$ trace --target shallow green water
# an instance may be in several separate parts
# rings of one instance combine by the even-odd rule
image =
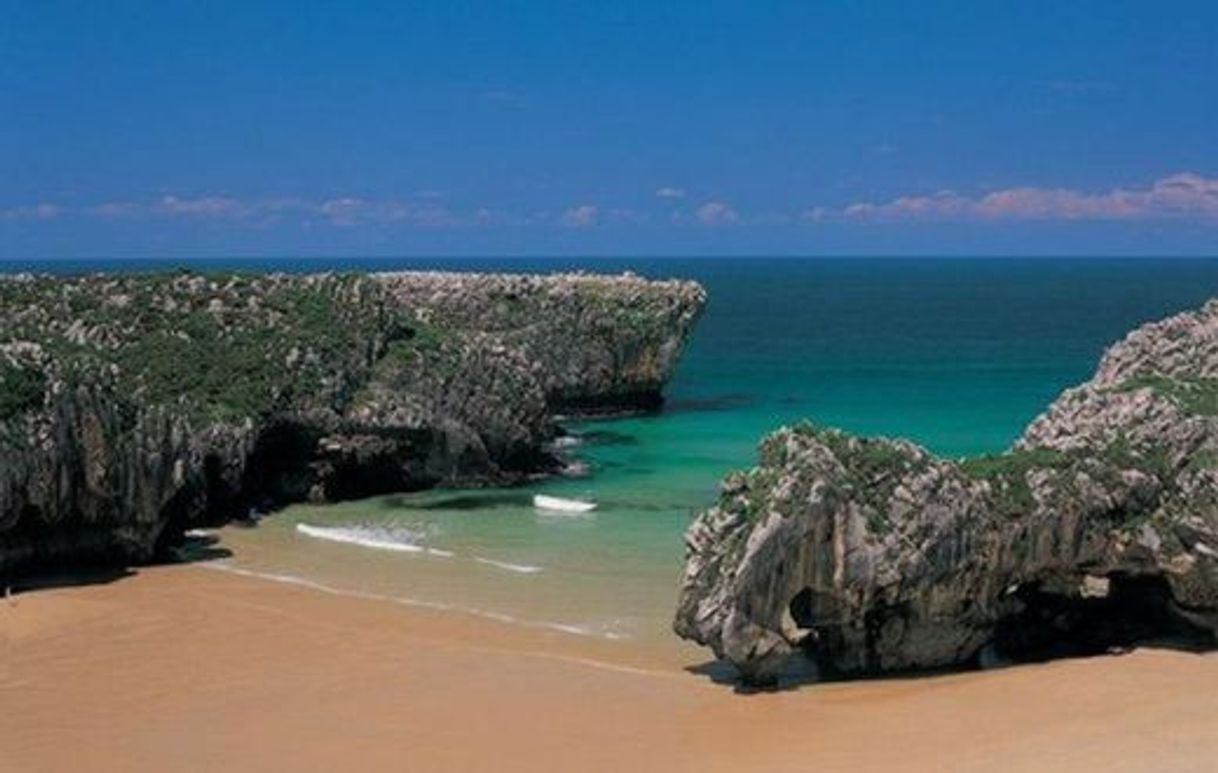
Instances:
[[[335,588],[461,608],[535,624],[558,625],[591,634],[649,640],[666,638],[682,553],[681,535],[692,511],[713,502],[717,481],[732,468],[749,465],[759,436],[783,423],[806,418],[858,432],[908,436],[945,455],[965,455],[1002,449],[1063,388],[1089,377],[1103,348],[1137,324],[1197,305],[1218,292],[1218,261],[1174,260],[717,260],[488,262],[459,264],[471,270],[632,269],[645,275],[694,277],[706,283],[712,301],[671,387],[668,408],[657,416],[569,424],[585,440],[570,451],[590,467],[586,478],[552,480],[510,491],[432,492],[323,507],[293,507],[253,531],[229,530],[225,540],[237,550],[229,566],[315,582]],[[534,492],[595,496],[601,506],[589,517],[556,517],[539,514],[529,503]]]

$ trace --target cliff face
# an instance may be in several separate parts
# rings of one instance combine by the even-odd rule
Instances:
[[[557,411],[606,412],[653,409],[661,403],[661,393],[704,302],[703,289],[690,282],[651,282],[630,274],[614,277],[586,274],[536,276],[520,275],[476,276],[450,273],[380,274],[391,295],[405,306],[418,309],[420,319],[430,324],[483,333],[522,353],[536,364],[547,403]]]
[[[544,447],[555,431],[552,415],[573,407],[608,411],[654,405],[706,298],[697,284],[577,275],[522,277],[434,274],[209,276],[178,274],[63,278],[25,276],[0,278],[0,576],[91,561],[146,562],[193,524],[221,522],[255,508],[301,499],[330,500],[451,483],[503,483],[555,468]]]
[[[845,674],[939,667],[991,659],[1019,659],[1102,651],[1153,636],[1177,635],[1212,644],[1218,625],[1218,302],[1140,329],[1107,351],[1094,379],[1061,395],[1006,454],[960,461],[939,459],[908,441],[860,438],[807,425],[780,430],[762,441],[758,466],[726,478],[718,505],[697,517],[687,532],[687,560],[675,624],[678,634],[709,646],[754,682],[771,682],[792,653],[810,654],[825,671]]]

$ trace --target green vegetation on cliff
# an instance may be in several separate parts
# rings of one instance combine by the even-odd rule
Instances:
[[[326,275],[302,277],[176,273],[168,275],[85,278],[69,282],[48,278],[0,281],[0,309],[4,324],[3,339],[34,343],[53,356],[59,376],[68,383],[96,380],[96,373],[110,373],[118,393],[146,404],[182,403],[196,420],[205,422],[254,418],[281,411],[342,410],[358,383],[386,349],[399,358],[420,347],[430,348],[438,338],[427,327],[390,309],[378,284],[361,275]],[[21,377],[18,369],[0,392],[0,420],[40,398],[46,374]]]
[[[1122,391],[1130,391],[1145,388],[1170,398],[1180,406],[1185,412],[1203,416],[1218,416],[1218,378],[1194,377],[1172,377],[1157,375],[1141,375],[1127,380],[1121,386]]]
[[[695,517],[686,534],[686,562],[674,625],[677,634],[709,646],[753,683],[774,684],[795,654],[811,654],[824,673],[861,674],[975,664],[993,654],[1015,660],[1103,652],[1149,640],[1171,639],[1211,648],[1218,640],[1218,432],[1218,306],[1216,302],[1133,331],[1106,352],[1092,380],[1066,391],[1031,423],[1008,452],[959,460],[939,459],[903,440],[863,439],[806,425],[778,430],[763,440],[758,464],[745,475],[729,473],[719,503]],[[761,507],[770,518],[738,518]]]
[[[1058,468],[1069,462],[1069,456],[1055,449],[1039,448],[1017,449],[1006,452],[966,458],[960,462],[961,470],[970,477],[978,480],[999,478],[1024,477],[1028,471],[1039,468]]]
[[[656,401],[706,296],[697,284],[587,275],[520,276],[431,273],[361,274],[208,274],[182,273],[68,276],[0,275],[0,575],[79,560],[147,561],[195,523],[217,523],[257,507],[307,499],[325,501],[449,484],[510,483],[557,467],[545,444],[553,435],[553,411],[563,398],[576,408],[613,410]],[[656,315],[642,332],[640,313]]]

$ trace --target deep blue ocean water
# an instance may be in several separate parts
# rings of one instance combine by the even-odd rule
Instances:
[[[450,606],[605,635],[645,638],[664,635],[681,557],[681,533],[692,511],[713,501],[717,482],[728,470],[750,464],[758,438],[781,424],[806,419],[863,433],[907,436],[942,454],[956,456],[1001,450],[1061,389],[1089,378],[1104,348],[1141,323],[1199,305],[1218,294],[1218,259],[770,259],[596,259],[364,260],[293,260],[49,263],[5,267],[65,271],[190,267],[212,269],[287,270],[432,268],[499,271],[630,270],[646,276],[695,278],[706,286],[711,302],[680,364],[664,413],[654,416],[573,424],[576,433],[599,432],[574,451],[591,465],[588,478],[547,480],[527,489],[493,492],[436,492],[331,506],[291,508],[255,532],[230,533],[235,568],[319,582],[338,588]],[[601,505],[593,517],[563,520],[537,514],[528,503],[534,491],[596,495]]]

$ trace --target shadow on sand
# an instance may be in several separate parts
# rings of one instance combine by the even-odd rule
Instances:
[[[21,594],[63,588],[110,584],[136,575],[139,568],[98,566],[87,566],[59,571],[51,570],[27,577],[18,578],[4,586],[0,586],[0,592],[9,595]],[[219,538],[211,534],[186,534],[180,543],[168,549],[166,554],[152,565],[169,565],[194,563],[225,559],[233,555],[231,550],[218,546]]]
[[[1195,637],[1180,636],[1148,639],[1129,646],[1114,646],[1103,652],[1079,653],[1054,657],[988,663],[984,666],[974,663],[950,667],[851,675],[830,675],[822,672],[812,660],[799,653],[790,655],[774,684],[757,685],[746,682],[739,671],[727,661],[713,660],[686,667],[686,672],[743,695],[764,694],[791,691],[820,684],[830,684],[850,682],[903,681],[930,679],[951,675],[1026,667],[1057,661],[1121,657],[1138,649],[1165,650],[1202,656],[1218,653],[1218,640]]]
[[[134,570],[127,568],[103,568],[99,568],[57,572],[50,572],[29,577],[18,578],[4,588],[6,594],[21,594],[67,587],[72,587],[109,584],[136,574]]]
[[[213,534],[207,533],[192,533],[188,532],[183,537],[181,542],[170,549],[163,563],[171,564],[194,563],[204,562],[229,558],[234,554],[227,548],[219,546],[219,538]]]

